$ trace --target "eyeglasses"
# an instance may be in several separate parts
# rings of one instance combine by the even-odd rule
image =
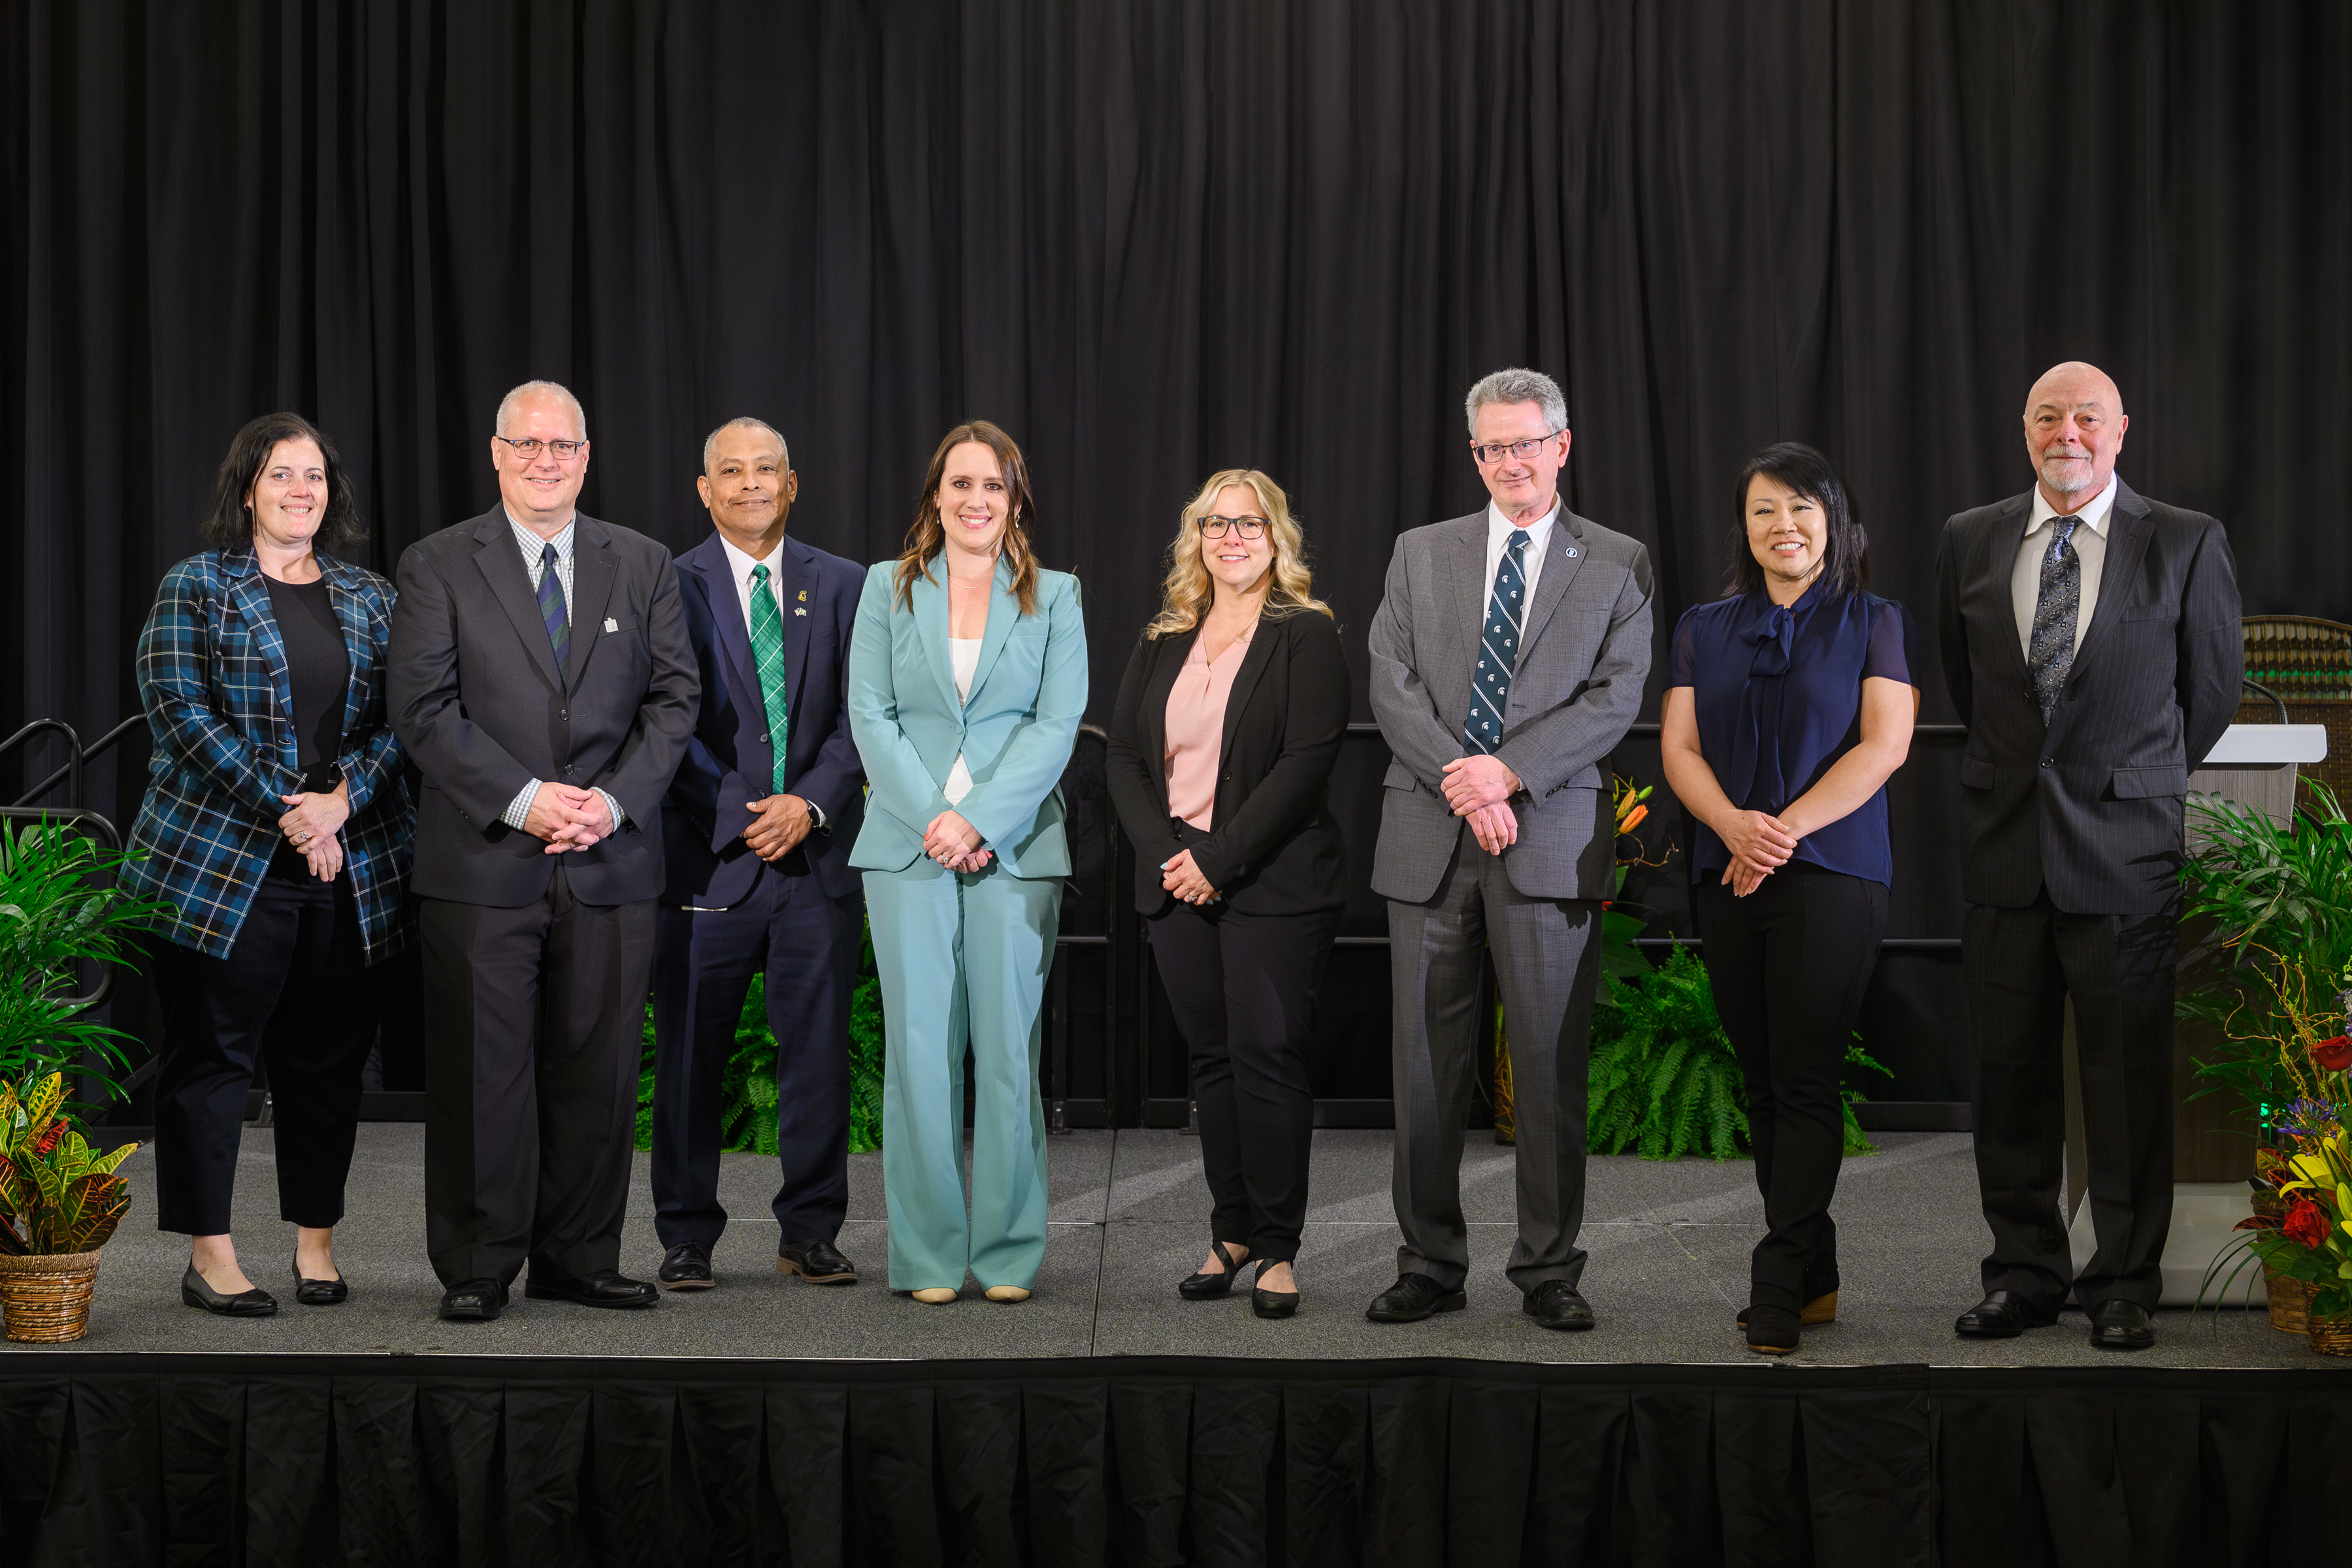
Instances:
[[[1241,539],[1247,541],[1263,538],[1269,522],[1265,517],[1250,515],[1231,518],[1213,515],[1201,519],[1200,531],[1202,536],[1212,540],[1223,538],[1230,530],[1236,531]]]
[[[1566,426],[1540,437],[1522,439],[1510,442],[1471,446],[1473,459],[1480,463],[1498,462],[1505,454],[1522,458],[1536,456],[1549,440],[1557,437]]]
[[[561,440],[544,441],[535,438],[514,439],[494,435],[493,438],[508,444],[523,461],[528,462],[535,459],[542,449],[549,450],[558,461],[569,461],[586,448],[589,444],[586,440]]]

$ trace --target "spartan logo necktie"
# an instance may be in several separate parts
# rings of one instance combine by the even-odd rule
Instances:
[[[1473,679],[1472,701],[1465,727],[1465,742],[1471,753],[1492,753],[1502,738],[1507,697],[1519,649],[1525,610],[1525,580],[1521,563],[1528,536],[1524,529],[1513,528],[1498,565],[1488,605],[1482,623],[1480,651]]]

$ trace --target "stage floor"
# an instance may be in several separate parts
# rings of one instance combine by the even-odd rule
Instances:
[[[1172,1288],[1204,1255],[1209,1203],[1195,1141],[1171,1131],[1079,1131],[1050,1142],[1051,1239],[1035,1298],[1015,1308],[986,1303],[971,1286],[955,1305],[930,1308],[888,1293],[880,1156],[852,1158],[850,1217],[840,1240],[866,1282],[824,1289],[774,1272],[773,1163],[749,1154],[725,1157],[721,1195],[735,1216],[716,1252],[719,1289],[666,1296],[658,1310],[617,1313],[521,1299],[494,1325],[445,1325],[434,1316],[439,1290],[424,1254],[420,1125],[364,1124],[337,1251],[354,1294],[342,1307],[305,1310],[290,1300],[291,1228],[277,1220],[271,1132],[248,1128],[241,1156],[236,1228],[247,1270],[284,1303],[273,1320],[222,1321],[179,1303],[186,1241],[153,1231],[153,1157],[142,1149],[122,1167],[137,1192],[132,1211],[105,1257],[84,1352],[969,1359],[1145,1355],[1337,1359],[1455,1357],[1522,1362],[1755,1363],[1733,1326],[1762,1215],[1748,1163],[1591,1161],[1583,1288],[1601,1321],[1589,1334],[1545,1332],[1527,1320],[1502,1269],[1513,1236],[1512,1152],[1472,1132],[1462,1180],[1474,1257],[1468,1310],[1410,1326],[1370,1324],[1362,1309],[1395,1275],[1388,1131],[1325,1131],[1316,1134],[1310,1218],[1297,1268],[1305,1302],[1291,1321],[1257,1321],[1242,1299],[1186,1303]],[[1979,1296],[1977,1266],[1985,1246],[1967,1133],[1878,1133],[1882,1153],[1847,1161],[1835,1209],[1843,1239],[1841,1321],[1808,1333],[1790,1363],[2230,1367],[2318,1365],[2300,1336],[2273,1331],[2260,1310],[2158,1313],[2158,1345],[2135,1356],[2093,1351],[2080,1313],[2011,1342],[1960,1341],[1949,1322]],[[637,1155],[624,1270],[650,1279],[658,1262],[646,1155]]]

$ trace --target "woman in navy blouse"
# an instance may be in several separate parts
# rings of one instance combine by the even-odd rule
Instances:
[[[1724,598],[1686,611],[1676,628],[1661,729],[1665,778],[1696,825],[1692,858],[1696,914],[1718,1011],[1744,1073],[1756,1169],[1769,1231],[1752,1254],[1750,1305],[1739,1317],[1750,1350],[1778,1355],[1797,1348],[1801,1323],[1834,1321],[1838,1286],[1834,1228],[1828,1212],[1843,1153],[1840,1071],[1885,929],[1891,864],[1885,782],[1906,758],[1918,704],[1910,618],[1899,604],[1866,594],[1867,540],[1828,460],[1808,446],[1782,442],[1759,452],[1740,473],[1730,584]]]

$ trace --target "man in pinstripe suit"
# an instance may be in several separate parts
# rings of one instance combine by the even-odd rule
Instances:
[[[1464,1307],[1468,1258],[1457,1176],[1473,1082],[1482,952],[1491,944],[1505,1001],[1517,1094],[1517,1237],[1505,1270],[1542,1328],[1590,1329],[1594,1314],[1580,1292],[1590,1013],[1598,979],[1600,900],[1612,891],[1614,831],[1599,763],[1636,718],[1650,660],[1652,578],[1642,545],[1566,510],[1557,487],[1570,445],[1563,396],[1549,376],[1515,368],[1482,379],[1465,399],[1474,459],[1493,500],[1480,513],[1410,531],[1400,537],[1370,634],[1371,707],[1392,752],[1371,884],[1389,901],[1393,988],[1394,1202],[1402,1235],[1399,1280],[1367,1309],[1372,1321],[1408,1322]]]
[[[2113,472],[2128,423],[2115,383],[2093,365],[2070,362],[2046,372],[2028,396],[2023,435],[2038,479],[2033,490],[1949,519],[1939,555],[1939,628],[1946,679],[1969,737],[1959,773],[1964,795],[1964,962],[1975,1072],[1975,1145],[1982,1203],[1994,1244],[1981,1268],[1986,1298],[1955,1322],[1962,1336],[2007,1338],[2054,1320],[2070,1287],[2090,1316],[2094,1346],[2130,1350],[2150,1346],[2172,1195],[2172,1015],[2186,780],[2227,727],[2238,701],[2242,659],[2239,598],[2230,543],[2214,518],[2141,499]],[[2076,1277],[2059,1205],[2063,1133],[2062,1043],[2066,1004],[2074,1005],[2096,1253]]]

